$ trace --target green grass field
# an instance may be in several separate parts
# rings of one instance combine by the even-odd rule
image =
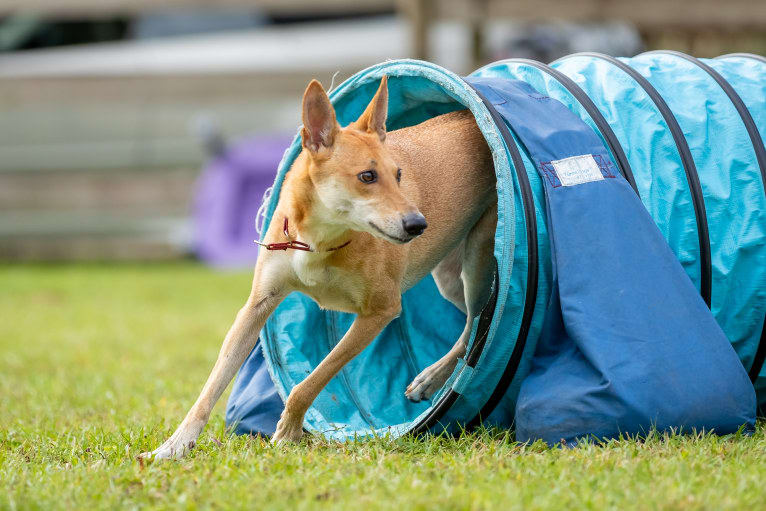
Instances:
[[[766,427],[762,423],[754,437],[652,437],[645,442],[623,441],[564,450],[518,445],[504,432],[481,431],[461,438],[389,439],[343,444],[307,439],[295,446],[273,447],[260,439],[226,436],[221,402],[193,454],[181,462],[139,464],[135,455],[158,445],[174,428],[196,396],[217,354],[219,343],[249,289],[249,273],[217,273],[191,263],[159,265],[0,266],[0,509],[105,508],[123,507],[281,509],[543,509],[766,509]]]

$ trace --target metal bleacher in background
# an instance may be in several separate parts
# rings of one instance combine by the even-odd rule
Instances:
[[[317,77],[328,86],[336,71],[339,80],[370,63],[394,56],[406,56],[406,31],[396,20],[371,18],[352,25],[337,21],[262,26],[251,30],[147,40],[135,40],[0,53],[0,260],[108,259],[162,259],[183,256],[190,248],[189,210],[195,179],[206,159],[192,131],[198,116],[211,117],[225,134],[293,133],[300,121],[300,96],[309,79]],[[149,1],[5,0],[0,6],[47,15],[80,18],[140,12],[157,8],[158,3]],[[387,5],[391,2],[333,0],[322,5],[322,12],[346,9],[353,3],[355,13]],[[248,4],[281,13],[308,9],[314,2],[258,2]],[[163,9],[195,3],[169,0],[161,4]],[[240,2],[207,2],[207,6],[244,5]],[[355,45],[347,45],[347,36],[359,39]]]
[[[643,0],[521,1],[475,0],[161,0],[0,0],[0,16],[54,17],[60,20],[134,16],[177,9],[250,9],[266,17],[301,17],[303,22],[270,24],[234,31],[153,39],[133,39],[113,42],[0,53],[0,260],[121,259],[160,259],[180,257],[190,249],[190,205],[195,179],[206,158],[191,131],[200,117],[212,118],[226,135],[293,133],[300,122],[300,98],[307,81],[315,77],[328,86],[337,71],[336,83],[358,70],[388,58],[417,57],[431,60],[459,72],[468,72],[477,65],[498,56],[487,49],[487,26],[499,21],[534,22],[563,20],[592,23],[618,19],[637,27],[648,47],[671,47],[704,56],[736,51],[766,51],[766,0]]]

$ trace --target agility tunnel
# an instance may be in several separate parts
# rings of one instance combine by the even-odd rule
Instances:
[[[722,434],[753,425],[756,404],[766,405],[764,317],[766,310],[766,156],[766,59],[744,53],[703,60],[674,52],[651,52],[627,59],[587,53],[568,56],[548,65],[518,58],[492,63],[463,78],[431,63],[409,60],[387,61],[352,76],[330,94],[340,125],[347,125],[363,112],[383,76],[388,75],[389,101],[388,131],[414,125],[434,116],[460,109],[470,109],[492,152],[497,179],[498,217],[494,254],[497,269],[491,298],[474,324],[468,349],[445,386],[428,401],[411,403],[403,392],[415,376],[449,350],[463,328],[465,316],[440,296],[430,276],[403,295],[401,316],[333,379],[307,411],[304,426],[309,432],[337,439],[371,435],[455,431],[481,423],[509,428],[516,422],[518,439],[554,442],[587,436],[608,437],[621,433],[640,434],[650,428],[712,429]],[[318,364],[351,325],[353,315],[322,310],[309,298],[294,292],[269,319],[256,346],[238,375],[227,409],[227,422],[241,432],[272,433],[284,398]],[[270,222],[284,177],[302,147],[297,136],[283,157],[265,213]]]

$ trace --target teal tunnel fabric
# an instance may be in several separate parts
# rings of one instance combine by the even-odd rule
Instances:
[[[621,434],[646,435],[652,428],[736,433],[743,425],[752,430],[755,424],[755,391],[734,350],[638,198],[610,160],[607,151],[593,131],[562,104],[538,93],[523,81],[492,78],[469,79],[513,129],[544,179],[554,285],[531,371],[522,384],[516,410],[516,439],[523,442],[541,439],[552,445],[562,440],[571,445],[584,436],[613,439]],[[647,274],[652,276],[653,286],[645,285]]]
[[[402,316],[395,321],[323,391],[307,413],[306,430],[339,439],[375,433],[403,434],[409,431],[458,431],[460,424],[488,423],[507,427],[513,424],[521,384],[531,371],[554,287],[548,212],[544,184],[531,154],[517,136],[493,118],[492,112],[469,83],[445,69],[426,62],[404,60],[381,63],[351,77],[330,94],[340,123],[345,126],[363,112],[383,75],[389,76],[389,130],[405,127],[443,113],[466,108],[472,112],[492,152],[497,177],[498,217],[494,254],[497,271],[492,298],[474,324],[468,352],[442,390],[429,402],[409,403],[402,392],[416,374],[442,356],[457,339],[464,322],[463,314],[441,298],[429,276],[404,295]],[[644,79],[640,80],[601,56],[575,55],[550,65],[513,60],[494,63],[475,72],[472,77],[521,80],[542,96],[554,98],[589,128],[605,149],[602,155],[620,175],[632,177],[641,202],[700,297],[704,295],[707,281],[712,314],[754,382],[760,405],[766,403],[766,371],[757,368],[766,302],[766,199],[756,143],[729,95],[706,70],[678,55],[654,54],[618,60]],[[352,316],[319,309],[310,299],[296,293],[286,299],[261,332],[263,362],[253,354],[240,372],[227,415],[227,423],[239,422],[239,432],[260,430],[247,422],[247,409],[258,401],[244,398],[269,390],[252,384],[252,363],[265,364],[277,394],[281,399],[317,365],[350,325]],[[703,61],[725,78],[745,106],[759,134],[766,131],[766,63],[748,55]],[[297,137],[282,159],[267,212],[267,222],[274,211],[283,179],[301,148]],[[624,225],[620,234],[630,238],[631,230]],[[645,285],[653,285],[652,275],[645,276]]]

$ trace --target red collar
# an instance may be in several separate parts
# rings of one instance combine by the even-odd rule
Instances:
[[[306,243],[295,240],[291,240],[286,242],[265,244],[256,240],[255,243],[269,250],[280,250],[284,251],[291,249],[312,252],[316,252]],[[290,238],[288,227],[288,218],[285,216],[283,228],[283,232],[288,239]],[[328,252],[338,250],[350,244],[351,240],[349,240],[341,245],[325,250]]]

